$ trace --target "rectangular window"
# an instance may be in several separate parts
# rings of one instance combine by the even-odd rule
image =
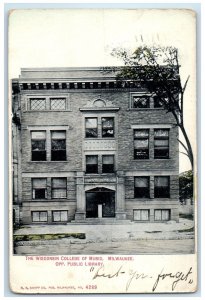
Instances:
[[[136,177],[135,177],[134,181],[135,187],[134,194],[135,198],[149,198],[150,196],[150,192],[149,177],[146,176],[142,177],[138,177],[140,176]]]
[[[103,155],[102,158],[102,173],[113,173],[114,171],[114,155]]]
[[[33,110],[46,110],[46,99],[44,98],[30,98],[30,109]]]
[[[52,131],[51,134],[51,160],[54,161],[66,161],[66,131]]]
[[[35,199],[46,199],[47,197],[47,179],[45,178],[33,178],[32,181],[32,198]]]
[[[169,176],[156,176],[154,179],[154,197],[157,198],[169,198],[170,196],[170,180]]]
[[[143,96],[135,95],[132,98],[132,107],[135,108],[141,109],[145,108],[149,108],[150,106],[150,98],[149,96],[141,95]]]
[[[170,209],[158,209],[154,210],[154,220],[157,221],[169,221],[171,216],[171,212]]]
[[[32,213],[31,211],[32,217],[32,222],[47,222],[48,218],[47,213],[47,211],[33,211]]]
[[[86,158],[86,173],[96,173],[94,174],[98,173],[98,156],[96,155],[87,155]]]
[[[31,143],[32,157],[32,161],[46,161],[46,132],[44,131],[32,131],[31,134]]]
[[[64,98],[50,98],[50,109],[53,110],[66,110],[66,99]]]
[[[165,159],[169,158],[169,129],[155,129],[154,132],[154,158]]]
[[[85,137],[88,138],[96,138],[98,137],[97,122],[97,118],[85,118]]]
[[[57,199],[61,198],[60,199],[68,197],[67,196],[67,179],[65,178],[53,178],[52,181],[52,197],[53,199]]]
[[[52,211],[52,221],[55,222],[67,222],[68,220],[68,211]]]
[[[134,218],[135,221],[149,221],[150,217],[150,211],[147,209],[135,209],[137,210],[133,210]]]
[[[101,117],[102,125],[102,137],[114,137],[114,118],[112,117],[103,117],[102,119]]]
[[[138,130],[134,130],[134,159],[149,159],[149,130],[147,129],[136,129]]]

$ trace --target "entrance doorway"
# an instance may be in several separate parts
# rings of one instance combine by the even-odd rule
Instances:
[[[115,192],[109,189],[105,188],[96,188],[86,192],[86,218],[104,218],[115,217]]]

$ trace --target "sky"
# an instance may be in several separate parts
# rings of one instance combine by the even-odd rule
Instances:
[[[150,45],[173,46],[179,48],[179,58],[181,66],[180,75],[183,83],[189,74],[190,77],[185,94],[185,126],[191,141],[194,152],[196,152],[195,113],[196,113],[195,68],[195,16],[193,11],[187,10],[160,10],[120,9],[39,9],[37,10],[32,9],[28,10],[15,10],[10,12],[9,23],[9,78],[15,78],[19,76],[21,68],[37,67],[77,67],[119,65],[123,64],[120,61],[110,55],[112,49],[118,47],[123,47],[133,50],[138,46],[143,44]],[[190,164],[186,156],[180,154],[180,172],[190,169]]]

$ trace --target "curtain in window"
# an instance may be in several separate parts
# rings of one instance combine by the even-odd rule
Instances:
[[[168,137],[169,135],[169,130],[167,129],[158,129],[154,130],[154,136],[157,137]]]
[[[32,180],[32,184],[34,189],[38,188],[36,189],[46,188],[46,179],[44,178],[36,178]]]
[[[43,140],[46,139],[46,131],[31,131],[31,138],[34,139],[40,140],[43,139]]]
[[[155,177],[155,186],[160,187],[167,187],[169,184],[169,177],[164,177],[166,176],[162,177]]]
[[[147,129],[143,129],[145,130],[141,129],[139,130],[134,130],[134,137],[138,138],[139,136],[139,138],[142,137],[148,137],[149,135],[149,130]]]
[[[103,164],[114,164],[114,156],[112,155],[104,155],[103,158]]]
[[[92,164],[90,165],[97,164],[98,163],[98,159],[97,156],[86,156],[86,164],[89,164],[87,165]]]
[[[135,187],[148,187],[149,183],[149,178],[145,177],[136,177],[135,180]]]
[[[97,118],[86,118],[85,121],[86,128],[97,128]]]
[[[64,131],[54,131],[52,132],[51,133],[51,138],[54,139],[66,139],[66,132]]]
[[[154,215],[156,221],[161,221],[161,210],[155,210]]]

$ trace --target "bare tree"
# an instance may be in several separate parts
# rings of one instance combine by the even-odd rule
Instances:
[[[161,105],[165,108],[167,112],[171,112],[176,120],[176,124],[180,129],[186,142],[178,141],[184,149],[183,154],[189,157],[189,159],[193,170],[194,161],[192,147],[184,125],[184,95],[190,75],[182,85],[181,79],[179,74],[180,66],[178,58],[178,49],[171,47],[156,47],[140,46],[132,53],[128,53],[128,51],[122,48],[114,49],[113,48],[112,55],[122,60],[124,63],[123,67],[112,68],[113,71],[117,71],[116,79],[126,85],[126,81],[138,82],[154,96],[152,97],[156,97]],[[104,68],[104,71],[110,71],[110,68]]]

